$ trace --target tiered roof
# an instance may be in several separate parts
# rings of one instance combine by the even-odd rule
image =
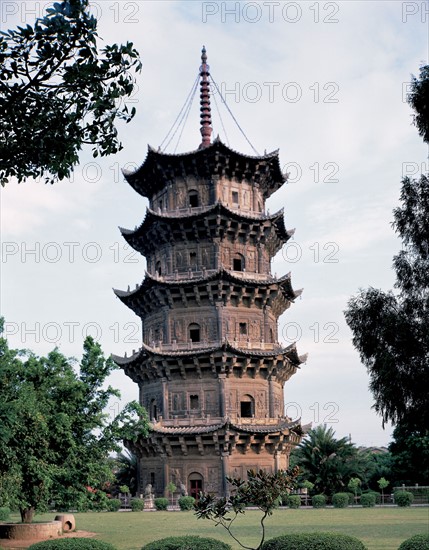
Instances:
[[[128,183],[141,195],[150,198],[156,193],[163,189],[167,183],[174,182],[177,177],[184,178],[189,175],[193,175],[199,179],[209,181],[216,177],[225,177],[239,182],[243,181],[258,184],[265,199],[281,187],[286,181],[287,177],[282,173],[279,160],[278,150],[261,156],[249,156],[235,151],[227,146],[218,137],[209,146],[189,152],[178,154],[168,154],[157,151],[149,146],[147,156],[143,164],[134,172],[124,171],[124,176]]]
[[[238,277],[237,272],[226,270],[222,268],[194,276],[185,275],[178,278],[154,277],[147,272],[144,281],[134,290],[122,291],[114,288],[114,291],[118,298],[139,316],[153,312],[164,306],[184,308],[193,305],[201,305],[205,303],[213,305],[220,300],[228,301],[236,298],[237,303],[242,302],[245,295],[250,301],[248,305],[261,308],[265,306],[273,307],[278,315],[284,312],[297,297],[301,295],[302,289],[295,291],[292,287],[290,273],[278,278],[273,277],[253,278],[251,274]]]
[[[227,341],[209,346],[175,350],[168,347],[152,348],[144,344],[141,348],[130,357],[113,356],[113,359],[133,381],[137,381],[164,378],[170,380],[177,372],[182,379],[186,379],[188,371],[196,371],[200,378],[204,371],[216,374],[222,373],[229,374],[236,370],[241,377],[245,375],[255,377],[257,373],[265,372],[266,377],[274,376],[278,381],[283,383],[293,375],[300,366],[307,359],[306,355],[298,356],[295,343],[285,348],[278,345],[271,345],[271,349],[254,349],[239,347],[236,343]]]
[[[220,202],[204,207],[185,209],[185,212],[156,212],[148,208],[144,220],[140,226],[133,230],[120,228],[121,233],[130,246],[144,255],[153,251],[161,244],[186,240],[195,241],[217,238],[227,234],[231,235],[237,239],[239,234],[245,234],[253,237],[255,241],[264,244],[269,244],[272,256],[278,252],[281,248],[293,235],[295,230],[287,230],[284,224],[283,209],[273,214],[245,212],[230,208]]]

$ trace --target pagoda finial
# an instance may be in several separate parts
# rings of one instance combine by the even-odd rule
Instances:
[[[209,79],[208,81],[210,67],[207,63],[207,56],[205,46],[202,47],[200,74],[201,78],[200,97],[200,115],[201,125],[200,129],[202,140],[199,149],[207,147],[211,144],[211,136],[212,132],[211,121],[210,93],[209,86]]]

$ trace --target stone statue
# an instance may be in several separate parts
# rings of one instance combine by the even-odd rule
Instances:
[[[144,494],[145,498],[148,498],[152,497],[152,486],[151,484],[147,484],[145,488]]]
[[[181,496],[188,496],[188,493],[186,487],[183,483],[180,483],[180,490]]]

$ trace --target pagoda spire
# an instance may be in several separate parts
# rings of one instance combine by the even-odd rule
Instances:
[[[202,140],[199,149],[208,147],[211,143],[211,136],[212,132],[211,121],[210,93],[209,86],[209,72],[210,68],[207,62],[207,56],[205,46],[202,49],[200,72],[201,80],[200,85],[200,117],[201,125],[200,129]]]

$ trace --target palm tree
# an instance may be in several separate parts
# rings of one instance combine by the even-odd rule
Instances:
[[[335,434],[332,428],[325,425],[320,425],[309,431],[306,437],[297,448],[293,450],[291,457],[293,465],[298,465],[303,478],[314,483],[314,492],[328,495],[347,488],[347,484],[351,477],[364,477],[365,465],[356,448],[346,437],[339,439],[334,438]]]
[[[131,495],[135,495],[138,489],[139,472],[137,456],[125,449],[123,452],[117,454],[114,460],[115,466],[114,465],[115,485],[118,487],[124,485],[128,487]]]

